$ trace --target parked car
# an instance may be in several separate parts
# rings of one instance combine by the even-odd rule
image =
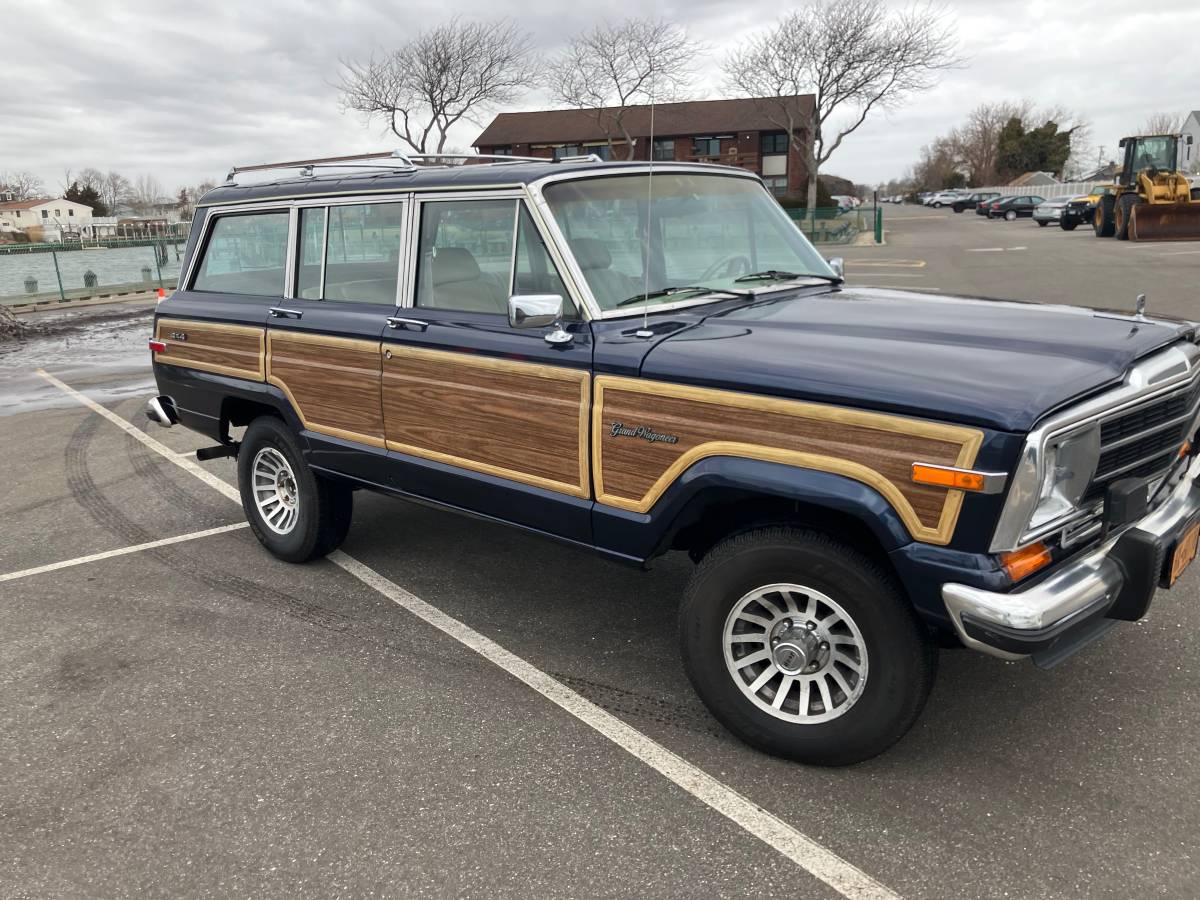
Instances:
[[[992,199],[1000,196],[999,192],[988,192],[974,192],[965,196],[961,196],[954,200],[950,205],[955,213],[961,213],[967,209],[976,209],[979,203],[983,201]]]
[[[1096,186],[1089,195],[1073,198],[1068,202],[1060,219],[1060,226],[1063,230],[1072,231],[1081,224],[1091,225],[1096,207],[1102,197],[1113,193],[1115,186],[1111,185]]]
[[[1002,198],[992,202],[988,208],[987,218],[1002,218],[1009,221],[1022,217],[1031,217],[1036,206],[1043,201],[1043,197],[1024,195]]]
[[[1004,198],[998,194],[993,196],[977,202],[975,208],[976,215],[987,216],[989,213],[992,205],[998,201],[1006,198]]]
[[[925,200],[924,205],[939,209],[952,204],[962,196],[961,191],[941,191],[931,195]]]
[[[1065,197],[1060,197],[1044,200],[1033,209],[1032,217],[1039,227],[1045,227],[1051,224],[1058,223],[1064,210],[1071,198]]]
[[[457,511],[641,567],[673,549],[697,562],[678,612],[683,665],[700,696],[719,721],[756,747],[813,764],[849,764],[882,752],[911,727],[930,693],[939,645],[955,644],[1003,658],[1056,664],[1118,621],[1142,618],[1160,581],[1168,587],[1194,558],[1200,529],[1196,419],[1179,414],[1200,392],[1200,352],[1193,323],[846,286],[753,174],[723,165],[518,159],[450,168],[395,156],[389,165],[344,172],[316,161],[245,184],[239,171],[197,203],[177,291],[156,306],[149,345],[158,392],[146,409],[152,421],[194,429],[214,443],[199,458],[234,457],[243,507],[254,537],[274,556],[296,564],[328,554],[346,538],[359,488]],[[508,541],[513,567],[547,566],[562,585],[573,557],[539,560],[531,543]],[[562,636],[573,653],[587,653],[586,628],[604,628],[581,610],[583,634]],[[377,520],[374,540],[404,546],[403,527]],[[1158,661],[1164,685],[1176,673],[1166,657]]]

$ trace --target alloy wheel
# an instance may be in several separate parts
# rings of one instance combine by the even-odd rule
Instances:
[[[867,645],[858,626],[841,605],[820,591],[797,584],[770,584],[751,591],[737,601],[727,617],[721,639],[727,671],[744,696],[765,713],[796,724],[814,724],[834,720],[848,711],[863,693],[868,673]]]

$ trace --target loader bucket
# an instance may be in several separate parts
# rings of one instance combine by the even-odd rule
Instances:
[[[1135,241],[1173,241],[1200,240],[1200,202],[1185,202],[1181,203],[1149,204],[1136,204],[1131,211],[1129,230],[1129,239]]]

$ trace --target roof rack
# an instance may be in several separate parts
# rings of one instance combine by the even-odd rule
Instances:
[[[300,176],[311,177],[318,168],[354,168],[381,171],[412,171],[418,168],[451,167],[450,163],[442,160],[487,160],[491,164],[507,164],[523,162],[532,162],[552,164],[567,160],[576,161],[599,162],[603,161],[596,153],[553,159],[549,158],[495,154],[440,153],[424,154],[407,154],[400,150],[392,150],[373,153],[231,167],[226,177],[226,183],[231,184],[239,173],[280,169],[300,169]],[[373,164],[359,164],[372,160],[379,161]],[[395,161],[400,165],[387,165],[388,161]]]

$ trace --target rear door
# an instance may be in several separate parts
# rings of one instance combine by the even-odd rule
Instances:
[[[590,542],[591,492],[588,447],[592,345],[590,327],[577,316],[559,273],[560,267],[517,191],[483,194],[418,195],[414,202],[410,288],[404,306],[383,337],[383,412],[386,446],[396,459],[401,488],[446,503],[580,541]],[[508,297],[515,292],[563,296],[571,342],[553,345],[544,339],[551,328],[523,329],[509,326]]]
[[[295,211],[296,248],[290,297],[269,309],[266,348],[266,379],[286,393],[308,433],[312,463],[378,482],[386,455],[381,402],[381,335],[396,309],[401,286],[400,265],[407,233],[406,197],[364,200],[356,199],[300,204]],[[362,455],[347,450],[369,451]]]
[[[213,376],[263,383],[265,376],[265,325],[269,310],[285,296],[290,215],[287,206],[256,206],[230,209],[203,209],[193,225],[194,246],[180,280],[181,288],[159,304],[156,313],[154,336],[166,346],[154,358],[160,390],[171,396],[186,424],[219,439],[222,392],[211,390]]]

